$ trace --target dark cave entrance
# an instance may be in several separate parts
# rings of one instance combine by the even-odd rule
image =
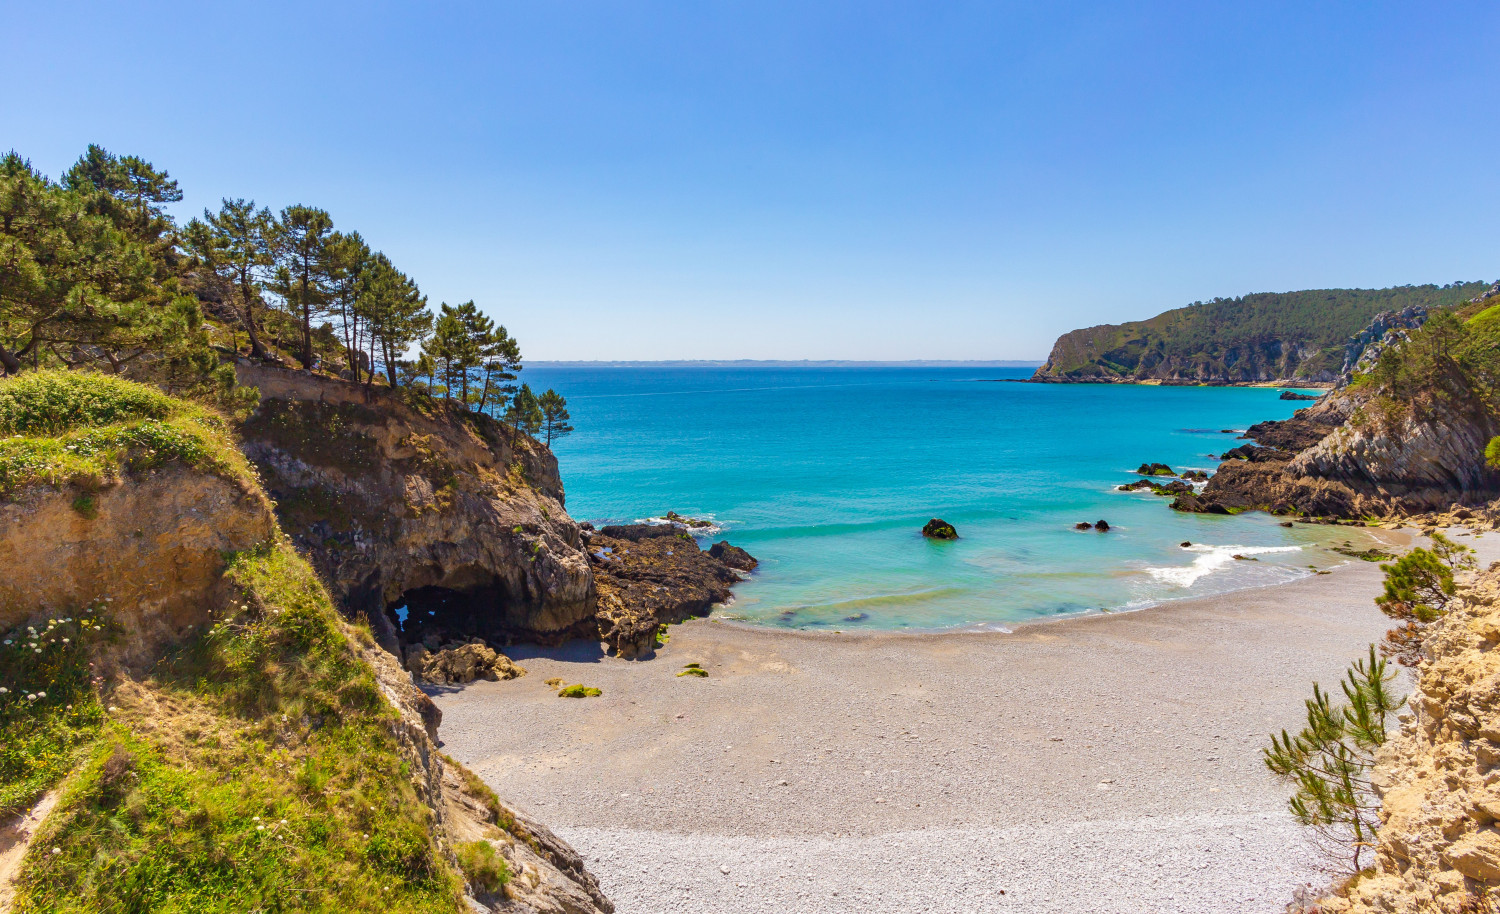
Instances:
[[[487,640],[503,638],[503,608],[507,597],[502,587],[482,587],[460,590],[436,586],[425,586],[404,592],[399,599],[388,606],[386,612],[403,646],[424,643],[431,649],[450,642],[466,642],[476,637]]]

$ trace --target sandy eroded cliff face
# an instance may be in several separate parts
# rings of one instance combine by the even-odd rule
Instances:
[[[1374,780],[1384,802],[1378,842],[1376,874],[1358,880],[1345,897],[1323,901],[1325,911],[1352,914],[1438,912],[1446,914],[1492,910],[1481,903],[1500,881],[1500,693],[1500,571],[1490,571],[1465,590],[1461,602],[1430,636],[1431,662],[1423,668],[1399,732],[1382,750]]]
[[[498,422],[440,401],[406,401],[398,393],[272,367],[240,364],[240,382],[260,388],[261,405],[241,429],[244,453],[259,468],[283,526],[320,570],[347,612],[367,614],[383,644],[394,650],[399,636],[394,609],[443,615],[446,629],[495,639],[522,637],[549,640],[594,633],[595,587],[577,524],[566,513],[556,460],[547,449],[522,435],[513,439]]]
[[[126,633],[142,647],[154,640],[174,637],[205,620],[225,565],[225,554],[248,549],[271,538],[277,529],[270,502],[253,484],[173,464],[111,481],[91,492],[71,486],[33,486],[0,501],[0,631],[50,612],[62,613],[104,600],[130,609],[132,622]]]

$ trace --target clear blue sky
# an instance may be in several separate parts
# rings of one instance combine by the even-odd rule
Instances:
[[[1056,334],[1078,326],[1143,317],[1198,299],[1260,291],[1488,279],[1500,277],[1500,5],[1490,3],[1252,3],[1212,4],[701,2],[546,0],[461,4],[8,3],[0,46],[11,86],[0,100],[0,139],[55,177],[91,142],[149,158],[182,182],[185,216],[228,195],[322,206],[416,277],[433,301],[474,299],[518,335],[528,358],[1043,358]]]

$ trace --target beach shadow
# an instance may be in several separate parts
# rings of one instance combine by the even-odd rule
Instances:
[[[504,649],[504,653],[514,661],[519,663],[529,659],[545,659],[567,663],[600,663],[608,654],[601,642],[589,640],[574,640],[559,646],[551,647],[529,643],[516,643]]]

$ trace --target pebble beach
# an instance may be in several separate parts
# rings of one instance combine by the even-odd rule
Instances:
[[[1013,632],[930,634],[787,632],[704,618],[672,628],[670,643],[650,661],[622,661],[584,644],[549,650],[518,646],[511,654],[528,676],[436,692],[444,749],[579,849],[622,914],[766,911],[873,912],[1280,912],[1298,885],[1325,879],[1322,862],[1285,809],[1286,789],[1267,774],[1259,755],[1271,731],[1297,728],[1314,680],[1330,687],[1388,626],[1371,601],[1381,586],[1378,564],[1353,561],[1295,582],[1149,608],[1025,626]],[[563,700],[543,681],[554,677],[603,689],[599,698]],[[1500,541],[1459,539],[1479,547],[1482,563],[1500,558]],[[690,663],[702,664],[708,677],[676,675]]]

